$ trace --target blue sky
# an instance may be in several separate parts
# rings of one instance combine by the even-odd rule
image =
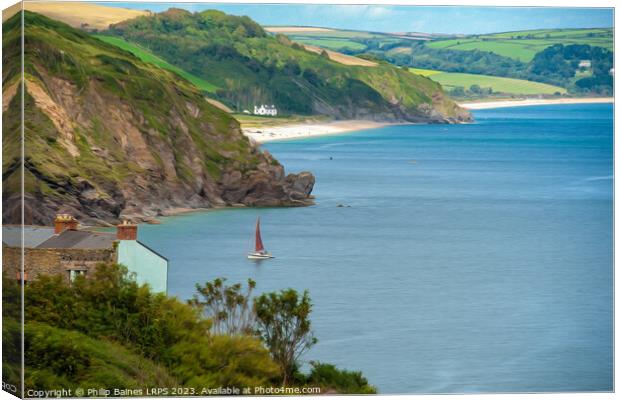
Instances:
[[[613,10],[609,8],[567,8],[503,7],[423,6],[355,5],[247,4],[213,4],[134,3],[107,3],[106,5],[162,11],[172,6],[197,11],[208,9],[217,9],[235,15],[246,15],[264,25],[288,25],[319,26],[335,28],[390,32],[416,31],[430,33],[463,33],[470,34],[546,28],[570,28],[613,27]]]

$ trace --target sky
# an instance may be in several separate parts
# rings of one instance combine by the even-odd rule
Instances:
[[[293,4],[252,4],[148,3],[106,3],[110,5],[131,8],[146,9],[157,12],[166,10],[172,6],[193,11],[216,9],[235,15],[246,15],[263,25],[280,25],[313,26],[383,32],[413,32],[461,34],[476,34],[547,28],[576,28],[613,27],[613,10],[609,8],[512,7],[417,6],[361,5],[315,5]]]

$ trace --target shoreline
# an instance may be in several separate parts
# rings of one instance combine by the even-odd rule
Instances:
[[[505,100],[477,101],[458,103],[460,107],[470,110],[476,110],[500,108],[543,105],[566,104],[586,104],[609,103],[614,103],[614,97],[602,97],[600,98],[572,98],[550,99],[523,99]]]
[[[315,120],[310,120],[306,122],[285,122],[281,124],[257,126],[251,123],[241,125],[243,134],[252,141],[258,144],[274,141],[308,138],[339,134],[361,130],[374,129],[392,125],[402,125],[408,123],[396,122],[380,122],[364,120],[348,120],[319,122]],[[516,99],[481,101],[477,101],[458,103],[459,106],[468,110],[478,110],[500,108],[547,105],[570,104],[583,104],[614,103],[614,97],[604,97],[599,98],[572,98],[550,99]]]
[[[396,123],[368,121],[364,120],[345,120],[341,121],[298,123],[258,127],[254,126],[242,127],[243,133],[254,142],[258,143],[262,143],[279,140],[298,139],[338,134],[355,131],[370,129],[374,129],[390,125],[396,125],[400,123]]]

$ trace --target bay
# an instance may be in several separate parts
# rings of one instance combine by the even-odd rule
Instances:
[[[316,176],[316,206],[298,208],[232,209],[201,212],[165,218],[162,225],[140,225],[140,240],[170,258],[169,294],[186,300],[195,292],[195,284],[226,276],[231,283],[256,279],[258,292],[292,288],[309,291],[314,304],[312,323],[319,342],[305,358],[329,362],[343,368],[360,370],[381,393],[452,393],[594,391],[612,391],[613,197],[613,108],[609,103],[526,107],[475,111],[475,124],[391,126],[348,134],[270,143],[264,146],[291,171],[311,170]],[[264,244],[277,258],[260,263],[248,260],[256,217],[261,215]]]

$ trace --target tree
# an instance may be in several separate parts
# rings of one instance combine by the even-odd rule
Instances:
[[[481,92],[482,91],[480,86],[476,84],[474,84],[470,86],[469,91],[475,94],[480,94]]]
[[[242,285],[238,283],[230,286],[225,285],[226,278],[218,278],[211,282],[207,282],[204,287],[199,284],[196,285],[197,292],[189,302],[200,309],[205,317],[212,321],[211,329],[214,334],[221,335],[225,334],[230,335],[246,335],[254,333],[254,313],[250,305],[251,294],[256,285],[255,281],[248,279],[248,286],[244,294],[242,291]]]
[[[449,93],[450,95],[456,97],[464,97],[466,93],[465,94],[465,89],[461,86],[457,86],[453,88],[449,91]]]
[[[304,291],[301,297],[295,289],[287,289],[280,292],[265,293],[254,300],[254,308],[257,320],[257,332],[265,343],[274,361],[280,366],[284,386],[286,385],[297,369],[300,356],[317,342],[311,331],[311,323],[309,317],[312,306],[308,292]]]

